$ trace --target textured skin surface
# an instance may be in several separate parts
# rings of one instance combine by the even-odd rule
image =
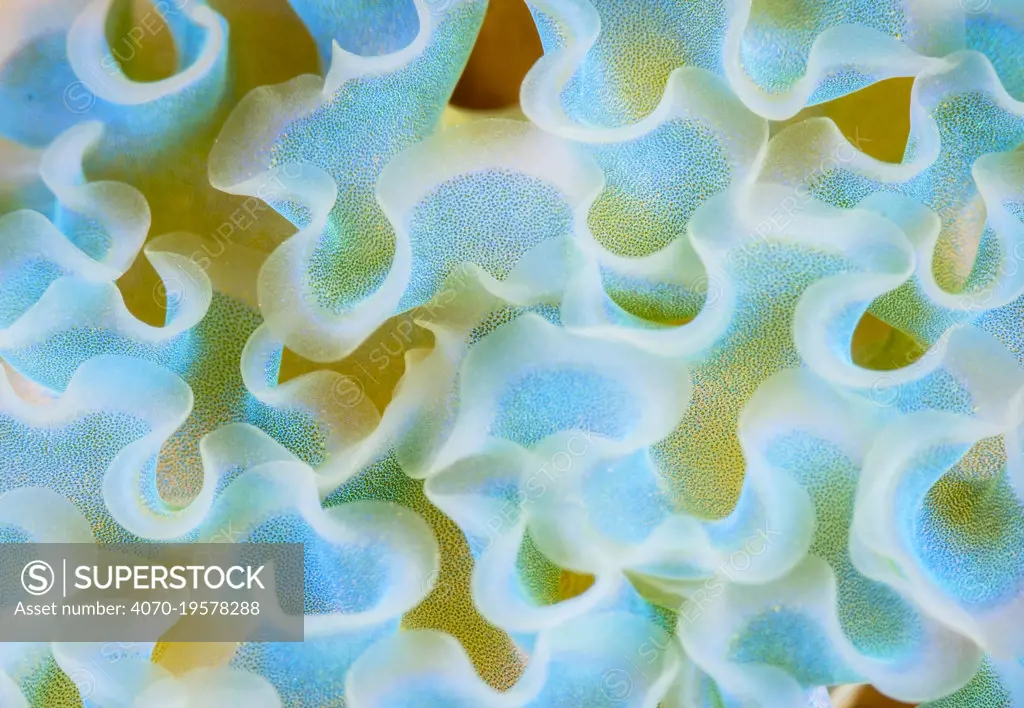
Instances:
[[[1016,0],[842,2],[533,0],[525,4],[545,52],[522,81],[520,108],[496,117],[449,107],[491,75],[508,3],[455,0],[130,3],[20,0],[0,13],[0,541],[303,542],[305,642],[184,646],[156,641],[126,645],[0,644],[0,706],[463,706],[735,708],[823,708],[829,685],[865,682],[904,702],[942,708],[1024,706],[1024,475],[1019,431],[1024,420],[1024,156],[1023,12]],[[507,85],[478,93],[487,108],[512,103]],[[501,68],[519,84],[523,55]]]

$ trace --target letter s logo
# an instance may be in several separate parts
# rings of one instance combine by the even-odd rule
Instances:
[[[53,586],[55,579],[54,572],[49,564],[40,560],[34,560],[27,564],[23,569],[21,576],[21,581],[24,589],[30,594],[36,596],[45,595]]]

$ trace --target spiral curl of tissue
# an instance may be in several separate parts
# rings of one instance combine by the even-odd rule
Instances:
[[[830,705],[826,686],[867,681],[894,698],[935,708],[1024,705],[1024,268],[1024,6],[1016,0],[728,1],[527,0],[545,51],[521,86],[522,119],[477,118],[449,125],[444,111],[483,21],[487,0],[292,0],[260,21],[302,26],[320,71],[260,84],[266,61],[207,0],[169,0],[153,4],[177,51],[172,74],[145,81],[130,75],[107,30],[126,5],[112,0],[19,0],[3,9],[0,52],[0,539],[9,542],[301,542],[307,546],[305,642],[232,645],[213,665],[170,669],[159,642],[122,647],[62,643],[0,644],[0,703],[4,706],[620,706],[811,708]],[[896,163],[870,156],[819,108],[900,76],[912,79],[906,152]],[[870,320],[920,351],[881,371],[854,355],[859,328]]]

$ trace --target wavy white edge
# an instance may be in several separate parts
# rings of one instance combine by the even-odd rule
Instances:
[[[470,348],[467,340],[472,330],[491,313],[506,307],[556,306],[565,282],[565,273],[572,268],[572,253],[568,243],[555,241],[542,244],[524,256],[505,280],[499,281],[477,266],[469,264],[445,281],[444,288],[435,298],[412,313],[416,323],[434,334],[435,347],[427,353],[410,353],[406,355],[407,373],[399,382],[393,399],[384,413],[383,420],[390,435],[433,424],[432,439],[428,450],[409,455],[396,436],[393,442],[403,468],[413,479],[426,479],[438,469],[437,458],[445,444],[449,433],[439,434],[435,427],[453,419],[458,412],[447,408],[445,401],[449,395],[457,396],[455,389],[459,369]]]
[[[372,537],[388,546],[395,557],[391,559],[389,589],[370,609],[349,613],[340,612],[318,615],[306,615],[304,623],[306,640],[378,625],[397,618],[417,605],[429,592],[428,579],[438,577],[439,553],[437,543],[427,523],[413,511],[393,503],[376,501],[355,501],[325,510],[321,507],[312,469],[302,464],[275,462],[255,467],[245,474],[251,479],[261,477],[275,485],[280,492],[279,497],[264,504],[263,514],[282,508],[294,508],[320,537],[329,542],[340,543],[364,542]],[[247,483],[244,475],[233,484],[240,484],[233,492],[229,486],[224,495],[238,495]],[[236,515],[231,518],[232,523],[246,523]],[[255,514],[257,510],[246,508],[247,513]],[[384,520],[388,525],[381,527],[378,520]]]
[[[173,241],[173,236],[154,239],[143,247],[152,220],[148,205],[141,193],[125,183],[106,181],[84,183],[82,162],[86,153],[96,147],[104,128],[98,121],[75,125],[60,136],[41,154],[40,177],[54,195],[56,204],[97,220],[110,235],[111,245],[105,257],[98,262],[79,249],[46,217],[33,210],[20,210],[0,217],[0,233],[9,236],[0,240],[0,268],[16,267],[28,258],[41,257],[67,272],[52,283],[40,298],[7,327],[0,329],[0,349],[16,350],[42,342],[72,324],[86,323],[98,328],[108,328],[136,342],[152,345],[163,344],[196,325],[204,317],[212,297],[211,282],[205,271],[183,255],[160,250],[161,246]],[[141,248],[164,282],[174,281],[180,285],[181,306],[167,325],[157,328],[142,322],[128,310],[115,281],[131,266]]]
[[[154,679],[135,698],[133,705],[137,708],[178,708],[185,705],[200,708],[215,708],[226,705],[244,705],[250,708],[279,708],[283,705],[276,690],[269,681],[257,674],[232,667],[200,667],[180,676],[169,675]]]
[[[437,467],[447,466],[476,449],[488,435],[487,431],[497,412],[495,407],[503,389],[516,374],[533,369],[538,371],[563,366],[596,369],[603,377],[626,385],[633,397],[648,402],[632,431],[619,441],[591,431],[592,443],[609,454],[630,452],[651,445],[670,433],[682,417],[689,403],[691,384],[684,362],[657,356],[624,343],[586,338],[552,325],[537,315],[527,313],[485,337],[468,354],[463,362],[460,383],[460,407],[455,426],[435,461]],[[549,435],[534,446],[540,453],[549,448],[557,449],[561,437],[578,431],[568,430]],[[624,359],[635,361],[635,368],[623,370],[619,367]],[[497,366],[504,376],[496,381],[489,375]]]
[[[306,266],[337,198],[337,187],[331,177],[318,168],[303,163],[278,167],[229,188],[213,182],[221,190],[242,194],[259,193],[259,186],[274,178],[285,186],[277,199],[298,201],[312,212],[311,222],[278,248],[265,262],[259,276],[259,296],[266,322],[277,338],[308,359],[324,362],[337,360],[352,352],[382,322],[395,313],[408,284],[412,266],[412,252],[407,228],[408,214],[416,202],[445,181],[473,171],[505,168],[545,181],[558,189],[573,207],[597,189],[599,169],[562,142],[522,122],[493,118],[449,128],[403,151],[384,168],[376,184],[377,201],[396,231],[395,253],[386,278],[379,288],[343,315],[335,315],[310,299],[304,288],[285,287],[285,283],[305,282]],[[486,139],[488,151],[476,149]]]
[[[126,183],[109,181],[85,182],[83,163],[86,154],[98,146],[105,130],[102,123],[91,121],[73,126],[55,139],[43,153],[40,165],[40,177],[48,189],[52,192],[60,207],[70,209],[97,220],[110,235],[110,249],[101,262],[120,276],[128,269],[142,246],[151,224],[151,215],[148,203],[140,192]]]
[[[789,171],[786,181],[798,190],[808,176],[821,171],[829,159],[838,168],[841,159],[848,170],[890,183],[908,181],[935,162],[940,151],[938,126],[927,109],[977,75],[1002,107],[1021,115],[1024,107],[1005,92],[986,57],[975,52],[961,52],[930,63],[917,77],[911,97],[912,135],[919,147],[914,159],[894,166],[861,153],[828,118],[811,119],[785,129],[758,147],[751,171],[735,180],[734,190],[749,192],[740,202],[760,201],[761,187],[775,188],[780,163]],[[652,329],[643,326],[622,328],[621,323],[635,319],[621,311],[614,322],[608,318],[596,265],[584,266],[565,299],[566,323],[603,337],[631,337],[658,351],[669,351],[685,355],[700,348],[687,343],[708,341],[724,330],[731,294],[722,265],[716,262],[713,244],[703,232],[723,231],[705,202],[691,218],[689,231],[690,249],[679,240],[643,259],[612,259],[593,247],[593,239],[583,227],[576,240],[595,255],[595,263],[610,263],[626,274],[648,276],[673,267],[677,274],[694,268],[687,260],[695,255],[703,263],[709,301],[693,321],[680,326]],[[938,303],[951,309],[967,311],[980,299],[994,307],[1012,301],[1024,288],[1024,275],[1018,273],[1008,281],[998,281],[970,299],[940,290],[930,268],[939,233],[938,219],[925,208],[913,222],[884,196],[875,194],[861,205],[894,219],[914,240],[915,273],[926,293]],[[1010,191],[1016,167],[1015,155],[1009,154],[979,160],[974,169],[987,202],[995,203]],[[1001,230],[1003,253],[1017,255],[1021,230],[999,205],[994,208]],[[762,223],[783,208],[801,194],[779,193],[772,208],[764,208]],[[659,125],[664,116],[658,111],[622,137],[634,137]],[[882,294],[887,283],[897,284],[903,269],[897,267],[875,285]],[[686,76],[700,77],[700,69],[678,69],[669,84],[671,89]],[[868,375],[836,367],[836,375],[863,382]],[[576,221],[585,225],[586,209]],[[772,229],[768,238],[778,237],[777,229]],[[787,165],[796,154],[797,165]],[[665,106],[673,94],[666,94]],[[758,222],[751,214],[752,226]]]
[[[804,555],[811,538],[804,532],[813,526],[813,514],[807,495],[794,481],[776,474],[763,462],[762,439],[775,427],[779,404],[768,395],[786,391],[778,384],[753,399],[741,416],[740,437],[748,463],[745,493],[754,494],[753,516],[729,517],[736,528],[713,539],[709,532],[714,525],[683,514],[667,515],[642,541],[629,544],[608,539],[595,526],[581,502],[581,475],[616,454],[628,454],[631,450],[602,450],[591,435],[583,453],[571,460],[571,468],[540,484],[540,497],[529,500],[538,485],[530,483],[554,456],[572,443],[572,431],[553,436],[530,452],[509,441],[490,439],[475,449],[463,451],[447,468],[440,467],[426,479],[425,493],[469,534],[490,539],[474,573],[474,584],[479,585],[478,604],[493,622],[522,629],[549,626],[545,617],[571,613],[614,592],[626,571],[671,594],[709,576],[749,543],[752,531],[760,530],[762,550],[752,557],[739,582],[764,583],[788,571]],[[509,589],[507,578],[515,572],[516,555],[527,527],[538,548],[557,566],[595,575],[597,582],[577,599],[548,608],[531,608],[519,601],[494,604],[486,596],[485,585],[504,597]],[[505,503],[478,490],[494,481],[517,484],[518,514],[510,514]],[[689,581],[660,574],[655,567],[664,563],[687,563],[704,570]],[[812,406],[807,418],[829,420],[827,406]],[[773,535],[791,540],[776,547],[768,539]],[[852,398],[848,404],[869,406]],[[502,609],[511,602],[517,610]],[[495,518],[502,522],[494,529]]]
[[[67,34],[67,56],[72,69],[81,81],[86,82],[97,97],[116,105],[133,106],[152,102],[165,97],[182,93],[211,73],[226,48],[228,29],[226,20],[200,0],[177,0],[173,1],[178,10],[184,13],[194,25],[203,29],[207,35],[203,48],[192,64],[169,78],[151,82],[137,82],[130,80],[116,65],[113,71],[103,68],[101,59],[110,53],[105,31],[107,17],[115,0],[93,0],[75,18]]]
[[[742,40],[750,20],[752,0],[734,0],[729,6],[731,12],[723,40],[723,68],[732,91],[750,110],[767,119],[778,121],[789,119],[803,109],[820,83],[837,69],[859,61],[859,65],[877,72],[876,80],[905,76],[914,76],[939,61],[934,57],[964,48],[962,23],[967,11],[953,3],[942,6],[922,0],[910,1],[910,13],[920,25],[935,28],[929,37],[920,37],[920,53],[879,31],[856,25],[839,25],[828,28],[816,37],[809,53],[804,74],[785,91],[775,95],[765,92],[742,70],[740,58]],[[565,45],[543,55],[530,70],[521,88],[521,103],[527,116],[545,130],[569,139],[593,143],[626,141],[644,133],[672,101],[672,77],[653,112],[635,123],[611,128],[595,128],[578,123],[568,117],[561,105],[562,92],[598,39],[601,29],[600,15],[588,0],[531,0],[530,5],[561,22],[569,30]]]
[[[922,658],[914,672],[905,673],[905,667],[893,666],[888,674],[877,671],[879,663],[866,659],[855,650],[841,630],[836,612],[836,586],[834,573],[824,560],[809,555],[787,575],[775,582],[763,585],[727,585],[722,597],[706,606],[703,612],[689,624],[679,623],[679,636],[688,655],[706,672],[722,685],[760,698],[765,708],[782,708],[799,704],[797,697],[803,692],[794,678],[777,668],[760,664],[736,664],[728,659],[732,639],[741,634],[749,615],[769,611],[784,604],[798,606],[823,629],[838,657],[857,672],[872,674],[880,689],[897,698],[915,702],[941,697],[958,689],[973,677],[981,658],[981,651],[969,640],[937,624],[930,628],[935,637],[935,642],[925,644],[931,651]]]
[[[62,277],[53,282],[38,301],[29,308],[10,326],[0,330],[0,349],[16,350],[43,343],[72,324],[110,330],[135,342],[155,346],[162,345],[195,326],[205,316],[212,298],[212,290],[205,272],[181,255],[153,251],[146,253],[154,268],[164,281],[170,280],[180,284],[183,305],[168,324],[161,327],[149,325],[136,318],[128,309],[115,283],[93,283],[71,276]]]
[[[761,386],[744,409],[743,416],[757,416],[763,426],[754,433],[764,447],[782,433],[791,430],[801,430],[834,444],[859,468],[866,469],[870,463],[868,456],[879,435],[891,422],[891,416],[868,401],[860,400],[830,386],[807,371],[787,370],[773,376]],[[935,673],[963,678],[964,674],[959,668],[963,655],[972,656],[973,643],[950,631],[940,622],[921,615],[926,638],[919,643],[927,652],[911,661],[876,659],[860,654],[847,639],[838,624],[836,598],[833,593],[817,610],[828,618],[829,637],[849,666],[888,693],[901,699],[915,702],[939,696],[931,692],[936,684]],[[792,556],[803,563],[806,549]],[[701,611],[720,601],[713,600],[700,605]],[[734,582],[736,593],[749,584]],[[722,609],[722,616],[729,616],[729,609]],[[904,599],[913,601],[912,597],[904,594]]]
[[[20,487],[6,492],[0,496],[0,524],[10,524],[23,530],[37,543],[91,543],[95,540],[89,523],[78,509],[66,498],[49,489],[38,487]],[[46,508],[49,512],[42,516],[36,512],[41,508]],[[3,394],[0,392],[0,411],[3,405]],[[4,384],[0,380],[0,388]]]
[[[723,150],[733,184],[747,184],[758,173],[769,139],[769,124],[752,113],[731,94],[722,79],[703,69],[684,67],[673,72],[669,79],[666,99],[653,114],[632,129],[629,134],[605,142],[619,144],[651,135],[669,122],[696,120],[712,131]],[[658,251],[642,257],[629,257],[616,255],[600,245],[589,230],[587,215],[606,184],[604,179],[578,208],[576,237],[581,249],[595,255],[600,263],[628,276],[655,278],[660,281],[688,285],[701,273],[691,273],[692,267],[687,261],[692,256],[685,239],[676,240]],[[731,128],[727,131],[723,129],[726,124]],[[574,141],[576,136],[567,136]]]
[[[51,189],[52,189],[52,188],[51,187]]]
[[[362,612],[312,615],[305,617],[305,638],[309,639],[376,625],[399,616],[418,604],[429,591],[425,580],[436,576],[439,554],[432,530],[415,512],[388,502],[367,501],[351,502],[328,509],[322,508],[316,473],[261,430],[242,423],[225,425],[200,440],[204,480],[199,493],[185,508],[154,510],[131,491],[139,486],[128,478],[137,474],[145,460],[157,453],[162,443],[183,418],[165,426],[121,451],[104,479],[104,492],[116,520],[134,533],[153,540],[172,540],[199,528],[201,541],[219,538],[226,533],[235,535],[283,510],[294,509],[318,536],[329,542],[347,543],[370,532],[410,563],[393,563],[400,582],[391,581],[391,591],[372,608]],[[230,505],[233,512],[228,529],[212,526],[209,517],[216,502]],[[253,484],[270,485],[278,491],[272,499],[255,499],[245,491]],[[229,469],[242,467],[244,471],[215,499],[218,481]],[[384,519],[386,525],[375,524],[374,519]],[[124,489],[116,500],[110,498]]]
[[[103,131],[102,123],[91,121],[74,126],[63,133],[41,152],[38,167],[38,177],[52,193],[59,208],[70,209],[99,222],[110,236],[110,249],[99,262],[87,255],[65,237],[49,219],[36,211],[22,209],[0,217],[0,233],[9,232],[5,238],[0,238],[0,263],[6,267],[32,257],[41,256],[66,270],[94,281],[113,281],[128,269],[142,246],[151,223],[149,206],[142,194],[126,183],[106,181],[84,183],[83,162],[86,156],[100,141]]]
[[[373,537],[391,549],[391,577],[387,592],[367,611],[305,616],[304,631],[307,640],[378,625],[397,618],[417,605],[430,592],[430,579],[438,576],[439,550],[431,528],[415,512],[390,502],[357,501],[326,509],[321,506],[315,472],[270,437],[250,425],[240,423],[223,426],[200,440],[204,477],[200,492],[185,508],[157,513],[137,497],[138,475],[146,459],[152,456],[187,414],[192,394],[187,386],[154,365],[111,357],[98,357],[83,364],[61,399],[50,410],[32,411],[34,425],[53,424],[74,419],[91,410],[123,410],[148,422],[152,432],[121,450],[104,477],[104,496],[113,518],[130,531],[150,540],[174,540],[198,528],[200,541],[223,538],[225,533],[236,535],[281,511],[295,510],[318,536],[330,543],[348,543]],[[218,480],[230,469],[242,468],[243,472],[223,490],[218,500],[232,510],[227,529],[210,519]],[[178,403],[171,406],[183,411],[173,418],[167,417],[168,393],[154,394],[152,380],[164,377],[172,387],[177,380]],[[269,485],[278,491],[273,497],[256,499],[246,491],[254,484]],[[140,382],[125,381],[127,363],[149,370]],[[11,504],[22,498],[38,498],[39,490],[12,491]],[[79,535],[84,531],[71,516],[67,526]],[[0,387],[0,410],[7,410],[4,389]],[[116,375],[116,385],[99,377]],[[49,533],[61,529],[52,518]],[[109,399],[117,400],[119,408],[111,407]],[[27,528],[40,528],[36,519]],[[6,507],[0,498],[0,513]]]
[[[93,642],[88,643],[54,642],[50,646],[55,662],[79,691],[83,700],[100,708],[133,705],[147,705],[137,702],[138,695],[152,684],[172,677],[167,669],[152,661],[151,657],[155,642],[106,643]]]
[[[872,214],[849,212],[813,205],[796,214],[786,228],[761,237],[755,233],[755,226],[773,213],[780,203],[791,196],[785,187],[777,185],[741,185],[716,195],[699,207],[690,220],[688,236],[705,269],[707,297],[703,307],[694,319],[684,325],[655,329],[622,326],[607,315],[606,303],[594,266],[582,269],[566,294],[563,317],[568,328],[604,339],[628,341],[655,352],[692,359],[708,349],[728,330],[736,304],[736,287],[728,271],[736,253],[742,253],[760,240],[772,244],[788,244],[822,248],[829,252],[842,255],[862,264],[860,278],[868,278],[873,289],[889,284],[893,287],[910,275],[905,264],[877,264],[857,254],[862,236],[857,227],[868,225],[887,234],[878,240],[905,252],[909,251],[904,233],[894,225]],[[824,226],[834,235],[827,243],[822,243],[818,235]],[[826,305],[806,297],[802,298],[815,310],[826,309]]]
[[[35,39],[50,33],[65,32],[88,0],[10,0],[5,5],[5,21],[0,30],[0,65],[4,64],[17,51]]]
[[[767,172],[777,162],[793,172],[786,181],[799,187],[812,174],[821,173],[827,160],[857,175],[888,184],[907,182],[935,163],[941,150],[938,126],[929,111],[947,96],[969,91],[982,91],[994,98],[997,106],[1024,119],[1024,103],[1015,100],[1004,89],[988,59],[979,53],[967,50],[943,58],[918,75],[911,92],[911,139],[916,141],[917,151],[912,160],[896,164],[883,162],[860,152],[829,119],[811,119],[787,128],[771,140],[763,168]],[[918,204],[923,213],[914,219],[903,216],[899,222],[913,238],[918,259],[914,273],[924,294],[936,304],[951,311],[964,312],[974,310],[979,300],[992,310],[1013,301],[1024,291],[1024,272],[1007,273],[969,298],[943,290],[935,280],[932,265],[941,225],[933,212]],[[1020,195],[1020,187],[1014,180],[1020,169],[1020,155],[1011,152],[983,154],[972,166],[971,172],[1000,240],[1001,253],[1017,258],[1024,241],[1024,229],[1018,220],[1007,214],[1002,202],[1010,194]],[[901,212],[887,196],[871,195],[861,206],[888,210],[887,216]],[[799,157],[796,165],[787,165],[793,154]],[[847,149],[852,156],[848,159],[839,152]],[[815,147],[810,151],[805,150],[808,143]],[[795,145],[802,146],[796,150],[787,149]],[[776,151],[788,157],[775,157]]]
[[[1006,629],[1018,625],[1024,611],[1024,597],[1004,598],[992,607],[979,607],[973,612],[951,597],[930,578],[916,559],[914,550],[905,546],[898,530],[894,509],[898,487],[907,474],[906,467],[914,455],[936,445],[963,445],[968,449],[981,439],[1009,434],[1011,445],[1018,443],[1017,432],[1024,415],[1024,378],[1013,360],[995,368],[990,361],[967,352],[964,358],[974,359],[969,365],[988,380],[992,395],[1003,402],[1001,413],[982,419],[968,418],[940,411],[924,411],[898,420],[881,435],[869,453],[865,463],[865,477],[858,491],[851,541],[851,555],[857,568],[867,576],[886,583],[913,598],[928,613],[972,640],[996,657],[1020,656],[1024,649],[1024,639],[1010,635]],[[928,491],[945,474],[945,470],[934,470],[932,482],[913,500],[919,509]],[[1019,472],[1019,463],[1010,462],[1011,472]],[[1007,454],[1013,456],[1012,447]]]
[[[458,367],[468,351],[466,336],[489,313],[504,306],[517,307],[557,303],[571,256],[567,243],[553,242],[540,245],[522,258],[505,280],[499,281],[474,264],[467,264],[447,279],[437,297],[409,314],[410,321],[433,332],[436,344],[429,350],[410,350],[404,354],[406,369],[382,415],[363,394],[352,406],[339,399],[339,385],[351,386],[351,379],[327,370],[305,374],[280,385],[266,380],[265,364],[278,355],[282,344],[266,326],[259,327],[250,338],[242,353],[242,376],[250,393],[274,407],[297,403],[321,405],[325,414],[321,418],[337,436],[329,439],[328,459],[316,469],[319,491],[323,498],[378,459],[393,445],[398,445],[399,461],[406,474],[415,479],[426,478],[436,467],[435,459],[444,439],[437,440],[426,455],[402,455],[401,432],[424,422],[425,411],[448,394],[456,378]]]
[[[628,692],[622,700],[643,708],[655,708],[666,697],[682,666],[683,659],[678,646],[665,632],[647,620],[635,615],[613,611],[594,611],[539,633],[525,672],[512,688],[500,693],[486,685],[476,674],[462,646],[451,636],[435,630],[415,630],[403,632],[379,641],[367,650],[350,669],[346,682],[346,693],[354,708],[368,708],[386,705],[379,701],[400,683],[401,678],[424,676],[426,671],[433,670],[443,678],[449,696],[492,708],[511,708],[534,704],[548,680],[551,665],[564,656],[578,662],[580,656],[598,659],[612,659],[614,667],[594,677],[607,697],[608,688],[603,685],[611,675],[622,675],[627,682]],[[655,676],[649,677],[630,660],[624,647],[639,650],[648,642],[654,642],[654,637],[664,638],[664,643],[648,647],[655,656]],[[612,629],[620,629],[623,624],[628,624],[627,636],[611,635]],[[644,690],[638,697],[634,692],[640,683]]]
[[[376,700],[383,694],[399,685],[399,679],[429,673],[429,677],[439,677],[450,684],[449,690],[458,697],[487,708],[513,708],[524,705],[539,692],[546,677],[543,669],[536,668],[535,662],[545,662],[547,650],[541,643],[538,647],[531,665],[514,687],[504,692],[497,692],[480,679],[461,644],[451,635],[435,630],[408,630],[380,640],[364,652],[350,668],[346,678],[345,695],[352,708],[366,708],[383,705]]]
[[[28,404],[16,395],[4,375],[0,377],[0,409],[8,416],[31,427],[54,428],[68,424],[90,413],[117,412],[129,415],[145,423],[149,430],[144,436],[121,449],[104,474],[102,493],[111,515],[128,530],[145,537],[169,539],[182,534],[172,532],[161,535],[152,521],[146,519],[149,509],[137,494],[147,461],[157,454],[164,441],[178,428],[192,410],[192,390],[175,375],[157,365],[135,359],[113,356],[97,356],[79,365],[64,392],[54,401],[39,405]]]
[[[604,338],[629,339],[658,352],[685,355],[724,331],[731,306],[731,291],[717,292],[695,319],[684,325],[651,328],[607,299],[600,270],[607,268],[627,278],[637,278],[684,287],[696,292],[702,287],[709,291],[726,276],[702,239],[693,236],[698,225],[699,211],[691,217],[687,237],[676,239],[657,251],[641,257],[620,256],[602,246],[590,231],[588,217],[591,207],[605,188],[604,178],[574,211],[574,237],[576,245],[589,260],[576,270],[563,302],[563,317],[568,327]],[[767,122],[752,113],[730,93],[722,79],[703,69],[684,67],[674,71],[669,78],[664,99],[653,113],[637,124],[613,131],[579,129],[555,131],[567,139],[595,144],[619,144],[647,136],[674,120],[698,120],[713,132],[725,152],[733,188],[742,189],[758,174],[768,145],[769,128]],[[610,323],[606,307],[617,312],[616,323]],[[725,123],[738,128],[730,133],[721,128]],[[620,327],[622,321],[636,326]]]
[[[340,47],[336,40],[332,40],[332,50],[331,65],[324,82],[322,96],[329,97],[345,83],[353,79],[370,76],[378,76],[393,72],[409,64],[427,48],[436,28],[453,7],[470,4],[473,0],[453,0],[443,5],[443,12],[439,12],[426,0],[412,0],[417,15],[418,27],[417,34],[408,45],[394,52],[375,56],[364,56],[350,52]]]
[[[15,708],[29,708],[29,705],[22,691],[10,676],[4,671],[0,669],[0,699],[6,707]]]
[[[741,68],[741,45],[750,17],[753,0],[737,0],[733,6],[735,11],[730,19],[724,41],[724,69],[731,86],[739,98],[755,112],[771,120],[781,121],[792,117],[806,106],[808,100],[824,79],[838,69],[854,63],[859,69],[865,68],[878,80],[904,76],[913,76],[933,64],[933,59],[919,54],[893,38],[879,31],[857,25],[835,25],[823,31],[815,38],[808,56],[804,73],[788,90],[776,95],[769,94],[759,87]],[[942,19],[955,21],[955,12]]]
[[[891,288],[909,276],[913,258],[909,241],[896,224],[868,211],[854,211],[851,218],[844,221],[851,229],[841,235],[829,246],[839,251],[848,250],[855,255],[862,241],[861,235],[865,230],[879,234],[875,237],[895,255],[896,260],[876,263],[871,259],[862,260],[862,268],[868,270],[868,280],[872,269],[882,268],[880,275],[874,276],[881,281],[881,290]],[[757,436],[762,435],[755,428],[760,404],[752,400],[744,410],[741,420],[741,439],[748,462],[748,474],[749,484],[767,510],[791,507],[785,499],[800,498],[799,490],[790,490],[792,494],[784,494],[778,487],[779,480],[759,466],[756,445]],[[964,348],[955,342],[949,357],[945,355],[945,346],[941,347],[944,356],[927,358],[901,375],[907,381],[920,379],[936,370],[941,365],[963,379],[979,404],[979,416],[995,415],[999,407],[998,392],[989,390],[971,374],[971,368],[960,363]],[[821,297],[813,290],[804,294],[797,307],[804,317],[819,323],[828,322],[838,309],[830,299]],[[833,225],[830,218],[841,212],[830,209],[812,209],[791,238],[812,243],[822,227]],[[434,463],[437,468],[452,463],[478,450],[459,441],[454,434],[447,442],[448,449],[453,451],[439,456]],[[854,367],[846,361],[847,368],[863,380],[847,381],[855,388],[865,389],[877,383],[880,373]],[[565,525],[576,533],[588,528],[584,520],[571,513],[573,509],[563,508],[559,512],[569,514],[575,520]],[[848,276],[836,276],[819,281],[820,285],[835,287],[847,285]],[[830,380],[836,379],[829,367],[834,365],[832,354],[824,352],[830,356],[818,367]],[[870,281],[867,295],[859,293],[857,298],[872,297],[877,284]],[[636,558],[619,548],[615,558],[632,560]],[[786,563],[781,564],[775,559],[774,567],[776,575],[786,570]],[[459,415],[467,420],[481,418],[461,411]],[[794,515],[782,514],[783,518],[791,520],[802,518],[800,513]],[[787,561],[790,566],[800,558],[797,552]],[[819,410],[818,415],[828,419],[827,410]],[[755,400],[760,401],[768,394],[755,395]],[[814,362],[824,359],[823,354],[811,362],[813,370]],[[554,556],[565,562],[563,554],[559,553]],[[770,198],[774,193],[769,189],[765,194]],[[583,534],[589,538],[596,539],[597,535]],[[728,239],[740,241],[732,234]],[[768,198],[765,203],[772,204],[772,199]],[[682,530],[675,526],[675,534]],[[477,429],[482,424],[477,420]],[[865,401],[861,405],[872,405]]]

